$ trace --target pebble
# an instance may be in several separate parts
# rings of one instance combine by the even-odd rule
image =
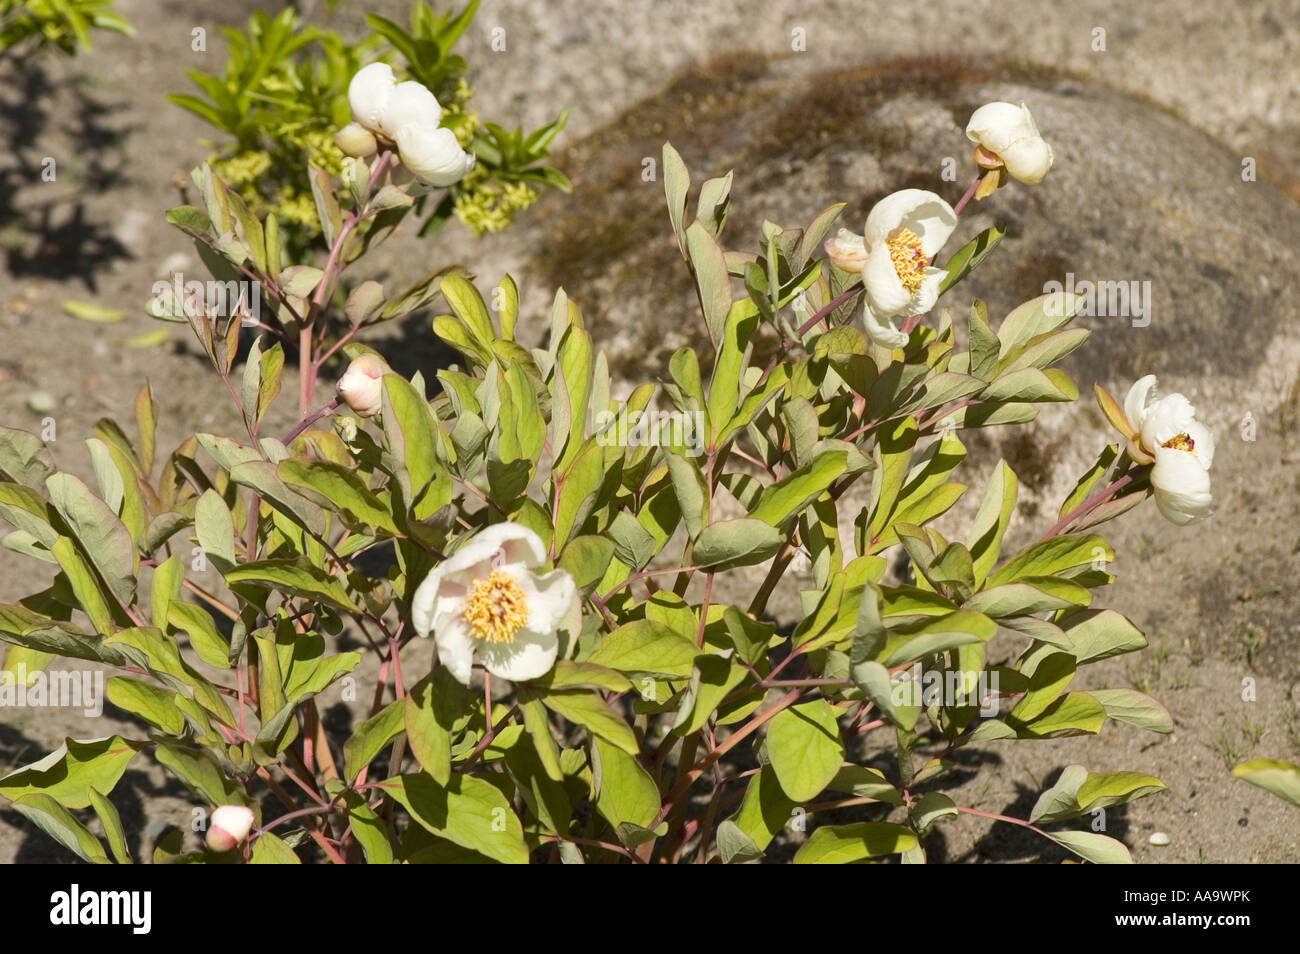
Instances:
[[[28,394],[26,398],[26,403],[28,408],[32,413],[39,414],[46,414],[54,410],[56,406],[55,398],[48,391],[35,391]]]
[[[1167,833],[1158,831],[1152,834],[1148,840],[1150,845],[1157,846],[1165,846],[1169,845],[1171,841],[1170,837]]]

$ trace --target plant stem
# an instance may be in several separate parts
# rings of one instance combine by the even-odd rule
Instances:
[[[964,208],[973,197],[983,179],[983,175],[977,175],[975,179],[964,194],[953,208],[954,214],[959,215]]]
[[[860,283],[855,283],[817,312],[798,328],[798,332],[802,335],[813,328],[819,322],[828,316],[852,297],[863,290]]]
[[[287,446],[300,434],[312,424],[336,410],[342,400],[337,397],[326,404],[302,418],[298,424],[281,440]]]
[[[1133,474],[1129,473],[1118,479],[1099,492],[1089,497],[1062,518],[1046,533],[1041,537],[1039,542],[1053,537],[1076,520],[1109,499],[1113,494],[1133,481]]]

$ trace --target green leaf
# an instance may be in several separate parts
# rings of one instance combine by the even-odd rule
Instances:
[[[183,734],[185,725],[184,715],[176,705],[173,692],[133,678],[112,675],[107,681],[105,689],[106,697],[112,704],[142,719],[170,735],[179,736]]]
[[[542,701],[547,707],[570,721],[585,727],[592,733],[632,755],[639,753],[639,745],[635,734],[616,710],[597,695],[587,690],[551,691],[542,696]]]
[[[217,631],[214,619],[208,611],[196,605],[173,601],[168,608],[167,623],[188,634],[191,645],[201,660],[208,665],[221,669],[229,668],[230,645]]]
[[[750,517],[768,523],[774,527],[780,527],[790,518],[800,513],[833,484],[847,469],[847,455],[842,452],[827,451],[818,456],[815,460],[764,490],[757,504],[750,512]]]
[[[243,564],[225,573],[228,584],[253,583],[286,590],[294,595],[323,600],[348,612],[358,611],[356,606],[348,596],[338,579],[303,560],[277,559]]]
[[[1050,538],[1027,547],[988,577],[988,583],[990,587],[1013,582],[1030,577],[1061,576],[1063,571],[1098,562],[1108,563],[1113,560],[1113,552],[1102,537],[1086,534],[1069,534]]]
[[[981,232],[971,241],[957,251],[944,266],[945,274],[940,283],[939,294],[941,295],[967,275],[985,259],[999,243],[1005,234],[1006,228],[995,225]]]
[[[1055,291],[1024,303],[1013,310],[1003,321],[998,330],[998,337],[1001,343],[1000,357],[1004,357],[1013,349],[1072,320],[1084,302],[1080,296]]]
[[[723,341],[727,317],[732,305],[729,276],[723,251],[709,231],[701,222],[695,221],[685,230],[686,248],[694,272],[702,310],[710,337],[716,347],[720,347]]]
[[[623,625],[604,637],[587,661],[622,672],[661,677],[689,677],[699,651],[692,640],[658,623],[646,620],[638,620]]]
[[[1040,796],[1031,813],[1029,820],[1036,824],[1044,824],[1075,817],[1095,810],[1129,802],[1165,789],[1165,785],[1158,779],[1141,773],[1125,772],[1089,774],[1083,765],[1067,765],[1054,786]]]
[[[21,430],[0,426],[0,474],[5,480],[37,490],[43,490],[48,477],[55,473],[56,467],[46,445],[33,435]]]
[[[496,786],[480,778],[453,774],[447,787],[438,786],[427,774],[411,774],[381,781],[377,786],[405,807],[415,821],[434,834],[496,862],[511,864],[527,864],[529,855],[519,820],[507,799]]]
[[[1233,770],[1234,776],[1263,789],[1296,806],[1300,806],[1300,766],[1286,761],[1257,758],[1238,764]]]
[[[777,834],[781,832],[790,821],[797,804],[785,794],[770,763],[761,767],[759,772],[751,778],[740,808],[731,820],[761,851],[765,850]]]
[[[568,572],[579,590],[585,591],[594,586],[604,576],[614,555],[614,544],[603,536],[595,535],[585,535],[573,539],[566,545],[557,562],[557,567]]]
[[[176,743],[164,741],[159,743],[155,751],[155,759],[212,806],[224,804],[248,804],[241,785],[226,776],[211,753],[204,750],[194,750]]]
[[[365,482],[354,470],[332,462],[286,459],[277,466],[277,474],[289,485],[307,489],[318,494],[324,505],[337,512],[349,514],[353,521],[396,534],[398,530],[390,510],[370,491]]]
[[[120,864],[131,864],[132,860],[126,841],[119,813],[109,800],[96,790],[91,789],[90,794],[93,807],[103,827],[114,859]]]
[[[761,520],[746,517],[715,522],[704,529],[696,540],[693,553],[696,564],[717,572],[758,564],[774,556],[784,543],[784,537],[780,530]]]
[[[675,453],[667,452],[665,456],[670,478],[686,525],[689,538],[695,540],[702,531],[706,518],[706,490],[703,476],[696,464]]]
[[[1049,837],[1086,860],[1096,864],[1132,864],[1132,858],[1126,846],[1117,840],[1101,834],[1087,831],[1062,831],[1047,833]]]
[[[414,503],[422,491],[434,477],[437,467],[432,423],[427,403],[403,377],[389,373],[383,377],[384,395],[382,418],[387,449],[404,467],[409,478],[408,505]]]
[[[46,487],[51,504],[65,520],[75,537],[80,551],[87,557],[111,592],[124,605],[129,605],[133,598],[136,584],[137,552],[129,531],[105,502],[96,496],[77,478],[67,473],[57,473],[46,479]]]
[[[687,242],[684,222],[687,198],[690,186],[689,173],[680,155],[670,143],[665,142],[662,151],[662,161],[665,191],[670,218],[682,254],[686,256]]]
[[[85,861],[95,864],[108,864],[109,860],[100,843],[65,807],[47,795],[40,793],[31,793],[14,802],[13,808],[34,824]]]
[[[624,823],[631,823],[646,829],[660,810],[660,793],[652,777],[641,765],[635,755],[597,738],[592,743],[593,793],[597,811],[615,828]]]
[[[814,831],[794,857],[794,864],[837,864],[858,863],[870,858],[906,852],[917,846],[918,841],[914,832],[904,826],[885,822],[868,822],[838,826],[823,826]]]
[[[361,723],[344,745],[345,775],[349,783],[354,782],[361,770],[367,766],[393,738],[402,733],[405,727],[405,700],[394,700],[372,717]]]
[[[406,698],[404,708],[404,722],[410,747],[420,764],[439,785],[447,785],[450,777],[452,730],[466,703],[464,688],[451,677],[445,667],[439,667],[429,678],[416,684]]]
[[[369,864],[393,864],[395,859],[384,821],[368,805],[361,793],[349,792],[344,795],[349,808],[348,816],[350,829],[364,853]]]
[[[90,741],[79,741],[68,738],[62,746],[40,760],[15,770],[0,780],[0,794],[14,801],[36,792],[48,796],[67,808],[80,809],[90,806],[92,788],[102,794],[111,792],[122,776],[133,757],[146,743],[134,742],[115,735],[107,738]]]
[[[1126,689],[1101,689],[1088,691],[1102,706],[1108,718],[1164,734],[1172,733],[1174,726],[1172,717],[1166,708],[1153,698],[1136,690]]]
[[[730,819],[725,819],[718,825],[715,836],[719,854],[723,864],[743,863],[761,858],[763,853],[754,840],[741,829],[737,823]]]
[[[1144,648],[1148,643],[1139,629],[1124,616],[1112,610],[1082,610],[1068,615],[1059,620],[1058,624],[1066,633],[1073,647],[1072,652],[1080,665]]]
[[[844,750],[839,734],[836,718],[837,710],[823,699],[781,710],[771,721],[766,740],[768,756],[783,790],[795,803],[807,802],[821,792],[835,776],[843,762]]]
[[[284,865],[301,864],[301,861],[291,847],[281,839],[272,833],[267,832],[258,836],[253,843],[250,855],[249,864],[265,864]]]

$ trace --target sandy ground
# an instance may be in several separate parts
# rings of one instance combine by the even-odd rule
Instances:
[[[466,49],[483,112],[537,124],[567,105],[573,117],[558,145],[578,157],[600,151],[603,135],[635,104],[662,96],[679,72],[737,52],[789,63],[791,71],[858,66],[912,56],[1016,57],[1151,101],[1220,141],[1229,157],[1255,157],[1262,176],[1295,196],[1300,163],[1300,27],[1292,3],[1276,0],[1227,9],[1214,2],[949,4],[688,2],[566,4],[485,0]],[[222,389],[178,330],[163,348],[132,349],[125,340],[157,326],[139,310],[168,257],[190,249],[162,220],[162,211],[182,200],[171,179],[204,158],[207,126],[161,99],[164,92],[186,90],[185,68],[216,70],[223,59],[218,39],[204,55],[189,52],[191,29],[241,21],[253,4],[241,0],[214,7],[185,0],[121,0],[117,7],[141,28],[137,40],[103,36],[89,55],[16,73],[0,65],[0,132],[11,150],[0,162],[0,235],[8,254],[0,278],[0,421],[35,430],[51,417],[57,429],[53,449],[61,466],[87,477],[90,469],[83,443],[97,418],[122,410],[146,378],[163,409],[159,447],[167,450],[194,428],[221,431],[233,426]],[[1226,775],[1229,764],[1251,756],[1300,757],[1300,633],[1296,629],[1297,523],[1294,357],[1287,353],[1287,373],[1214,387],[1255,389],[1262,423],[1256,444],[1225,446],[1215,467],[1232,496],[1227,519],[1192,539],[1146,514],[1108,532],[1125,567],[1106,599],[1147,629],[1151,650],[1085,669],[1086,686],[1135,686],[1160,698],[1175,716],[1177,732],[1166,738],[1111,724],[1099,738],[983,746],[960,767],[973,775],[959,790],[964,803],[1022,816],[1064,765],[1080,761],[1095,770],[1140,769],[1164,778],[1170,790],[1109,814],[1107,831],[1126,840],[1138,861],[1293,862],[1300,860],[1300,814]],[[533,315],[549,297],[553,264],[527,244],[544,240],[557,204],[547,202],[510,234],[476,243],[455,227],[423,246],[397,245],[379,264],[398,283],[424,271],[430,259],[460,261],[492,280],[506,269],[521,279]],[[94,722],[60,709],[0,712],[0,768],[30,762],[67,736],[84,737],[140,730],[110,712]],[[964,861],[1057,860],[1062,855],[1004,825],[971,824],[949,825],[935,856]],[[162,819],[184,825],[191,809],[182,788],[157,772],[132,770],[118,791],[127,828],[140,832]],[[0,813],[0,860],[59,860],[65,856],[11,813]],[[13,599],[44,585],[42,571],[6,552],[0,555],[0,599]],[[130,313],[121,324],[92,327],[61,314],[64,298],[91,299]],[[436,360],[422,321],[400,328],[411,363]],[[336,17],[346,29],[358,23],[362,7],[400,18],[404,3],[344,1]],[[1296,269],[1288,259],[1272,277],[1293,287]],[[275,428],[292,424],[287,400],[272,413]],[[488,50],[495,28],[506,30],[506,53]],[[38,174],[47,155],[58,161],[55,182]],[[1155,830],[1171,835],[1167,848],[1147,844]],[[1254,680],[1255,702],[1242,701],[1243,679]],[[644,135],[670,139],[678,130],[655,128]],[[565,167],[580,184],[584,169]]]

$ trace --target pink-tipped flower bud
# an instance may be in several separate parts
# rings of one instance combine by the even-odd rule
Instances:
[[[853,273],[860,272],[865,265],[868,258],[868,250],[863,236],[842,227],[835,236],[824,243],[824,248],[832,264],[845,271]]]
[[[334,142],[345,155],[355,158],[364,158],[374,154],[377,149],[377,141],[374,135],[367,129],[358,123],[352,122],[340,129],[334,136]]]
[[[391,371],[386,362],[377,355],[367,353],[359,356],[352,361],[337,385],[337,390],[340,396],[351,409],[362,417],[372,417],[379,413],[382,406],[382,377]]]
[[[239,805],[221,805],[213,811],[206,837],[206,844],[212,851],[224,853],[233,849],[245,841],[254,822],[254,814],[249,808]]]

